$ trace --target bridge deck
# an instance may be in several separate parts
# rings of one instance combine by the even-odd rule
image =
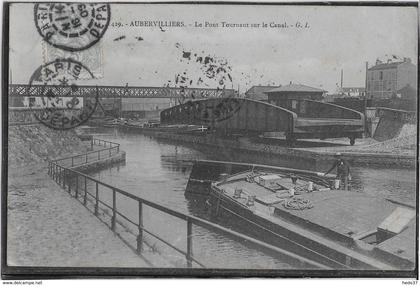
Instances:
[[[296,122],[296,126],[299,127],[303,126],[307,127],[314,126],[334,126],[338,125],[343,126],[343,125],[356,126],[363,126],[363,121],[360,119],[353,119],[331,118],[312,118],[298,117]]]

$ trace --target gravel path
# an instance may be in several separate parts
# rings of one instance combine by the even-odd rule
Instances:
[[[7,259],[8,265],[31,266],[87,267],[91,266],[108,267],[150,267],[149,263],[137,255],[103,224],[92,215],[79,203],[56,185],[47,175],[46,168],[34,165],[16,169],[9,169],[8,194],[8,218]]]

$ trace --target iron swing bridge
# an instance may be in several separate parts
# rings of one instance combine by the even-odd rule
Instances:
[[[102,86],[90,85],[70,86],[50,85],[46,86],[42,85],[14,84],[9,84],[9,96],[16,97],[46,97],[46,90],[51,90],[48,92],[54,92],[53,97],[88,97],[111,98],[187,98],[198,99],[209,98],[230,97],[235,95],[234,89],[191,88],[165,87],[147,87],[125,86]]]

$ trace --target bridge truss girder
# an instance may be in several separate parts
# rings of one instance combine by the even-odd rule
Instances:
[[[31,86],[24,84],[9,84],[9,96],[18,97],[44,97],[47,90],[53,90],[55,97],[87,97],[112,98],[188,98],[192,99],[209,98],[226,97],[233,96],[235,90],[231,89],[220,89],[198,88],[186,88],[164,87],[149,87],[117,86],[49,86],[37,85]]]

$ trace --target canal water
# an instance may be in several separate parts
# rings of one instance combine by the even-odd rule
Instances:
[[[156,202],[178,211],[210,220],[209,209],[203,201],[189,200],[185,198],[184,192],[188,179],[192,164],[181,160],[196,159],[233,160],[246,162],[273,164],[273,157],[250,156],[245,153],[226,153],[219,149],[194,145],[178,144],[167,141],[163,141],[141,134],[121,130],[114,128],[90,128],[84,130],[95,137],[119,143],[122,150],[126,151],[126,163],[89,174],[102,181],[118,187],[137,196]],[[194,256],[208,267],[226,268],[285,269],[292,268],[287,259],[264,252],[260,248],[256,248],[225,236],[194,225],[193,232],[193,248]],[[405,169],[371,168],[352,166],[352,191],[358,191],[413,204],[415,200],[415,170]],[[179,247],[185,249],[186,239],[186,227],[185,222],[158,212],[149,208],[145,210],[145,216],[144,221],[145,227],[151,229],[166,239],[172,241]],[[306,161],[300,161],[276,158],[276,165],[320,171],[324,171],[331,166],[324,163],[311,165]],[[118,197],[117,202],[117,209],[135,220],[137,216],[137,205],[131,201]],[[213,221],[236,230],[234,221]],[[174,256],[180,254],[173,252]],[[163,248],[161,244],[157,247]]]

